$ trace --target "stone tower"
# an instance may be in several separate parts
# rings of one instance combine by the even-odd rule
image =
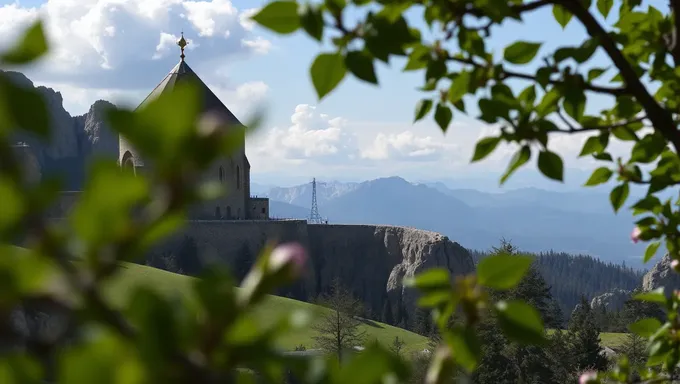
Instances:
[[[37,184],[41,179],[41,167],[39,162],[32,149],[29,145],[23,143],[19,143],[12,146],[12,149],[17,157],[19,163],[22,168],[22,172],[25,178],[24,181],[30,185]]]
[[[251,219],[268,219],[268,200],[258,199],[250,199],[250,165],[245,153],[245,138],[238,148],[231,156],[219,159],[201,176],[203,180],[216,180],[225,185],[229,192],[225,197],[196,208],[190,213],[190,219],[223,219],[228,220]],[[177,44],[181,47],[180,61],[154,89],[137,108],[141,108],[149,102],[162,94],[173,91],[178,84],[192,82],[199,86],[202,99],[201,113],[215,117],[233,127],[244,128],[242,124],[235,116],[204,83],[185,61],[184,47],[188,44],[183,36]],[[127,167],[138,173],[151,166],[140,155],[124,138],[120,136],[119,157],[119,163],[121,167]]]

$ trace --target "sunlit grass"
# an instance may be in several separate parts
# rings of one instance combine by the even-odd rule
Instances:
[[[194,278],[173,273],[146,266],[126,263],[122,265],[121,272],[105,285],[105,294],[114,306],[120,307],[124,305],[136,287],[143,286],[149,287],[164,295],[175,295],[183,300],[192,300],[191,289]],[[371,322],[362,326],[368,341],[376,340],[385,345],[390,345],[397,336],[407,344],[405,350],[408,352],[425,349],[427,345],[427,338],[399,328],[379,323]],[[273,321],[295,310],[305,310],[316,316],[325,309],[321,307],[304,302],[276,296],[270,296],[256,309],[255,318],[262,324]],[[315,332],[310,326],[301,330],[286,333],[279,341],[282,348],[291,349],[301,344],[308,349],[314,348],[314,340]]]

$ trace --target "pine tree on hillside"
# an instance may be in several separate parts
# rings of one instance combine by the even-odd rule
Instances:
[[[606,369],[607,364],[607,360],[603,353],[600,337],[600,329],[597,325],[593,311],[585,296],[581,296],[581,301],[572,314],[568,328],[568,334],[572,347],[572,354],[574,358],[575,368],[579,371],[587,369],[602,370]]]
[[[647,340],[633,333],[628,333],[623,344],[620,347],[620,352],[627,357],[632,367],[639,368],[645,365],[647,355]]]
[[[314,339],[318,347],[336,355],[341,362],[344,352],[357,346],[363,345],[365,336],[365,332],[360,330],[361,321],[356,318],[363,312],[363,307],[361,301],[357,299],[347,290],[346,290],[337,279],[332,282],[331,294],[323,295],[317,300],[317,304],[330,309],[329,313],[325,314],[313,327],[317,334]]]
[[[417,307],[415,315],[415,332],[419,334],[424,336],[428,336],[432,333],[433,329],[432,320],[429,311],[423,308]]]

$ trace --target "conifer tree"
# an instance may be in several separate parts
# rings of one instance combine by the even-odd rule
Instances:
[[[569,324],[568,330],[576,369],[580,371],[587,369],[604,370],[607,365],[607,360],[603,353],[603,348],[601,347],[600,330],[596,323],[593,311],[585,296],[581,296],[581,301],[572,314]]]
[[[320,348],[336,355],[338,360],[342,360],[344,351],[363,344],[365,335],[360,329],[361,322],[356,317],[362,313],[362,306],[361,301],[357,299],[348,291],[342,286],[339,280],[335,279],[332,284],[331,291],[329,295],[322,295],[316,303],[331,310],[327,312],[313,328],[317,333],[314,339]]]

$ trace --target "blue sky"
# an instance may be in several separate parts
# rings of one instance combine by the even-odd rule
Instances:
[[[102,98],[122,104],[137,105],[178,61],[179,52],[174,43],[182,29],[191,43],[186,60],[228,107],[243,121],[259,106],[266,106],[267,120],[261,130],[247,142],[247,152],[252,165],[253,181],[263,184],[290,184],[316,177],[321,179],[358,180],[397,175],[413,180],[446,180],[457,186],[484,186],[492,190],[514,149],[503,147],[488,161],[472,165],[468,164],[474,144],[479,137],[492,134],[497,128],[475,121],[474,99],[467,100],[471,116],[455,115],[454,127],[444,136],[430,119],[417,125],[412,124],[414,105],[423,96],[415,89],[422,84],[423,73],[400,73],[404,61],[394,60],[390,66],[378,65],[379,87],[364,84],[348,77],[333,94],[319,103],[309,79],[309,67],[315,55],[326,48],[302,34],[275,36],[247,22],[247,17],[266,0],[215,0],[211,1],[145,0],[14,1],[0,0],[0,47],[17,34],[21,27],[38,15],[46,19],[56,51],[39,66],[24,71],[35,83],[52,87],[62,93],[65,107],[73,114],[84,114],[95,100]],[[527,17],[524,24],[507,23],[493,31],[494,35],[487,43],[497,55],[502,55],[502,48],[516,40],[543,41],[542,55],[561,45],[578,45],[584,40],[584,29],[574,20],[565,31],[553,20],[550,9],[543,9]],[[584,181],[593,165],[589,160],[575,160],[585,137],[556,137],[550,148],[565,156],[568,169],[566,185],[543,181],[532,164],[506,187],[536,186],[554,189],[575,188]],[[598,98],[589,103],[590,112],[607,106],[607,99]],[[608,60],[599,52],[590,66],[609,66]],[[650,1],[652,5],[665,12],[664,1]],[[614,150],[624,153],[626,146],[617,142]],[[418,14],[409,14],[409,19],[417,23]]]

